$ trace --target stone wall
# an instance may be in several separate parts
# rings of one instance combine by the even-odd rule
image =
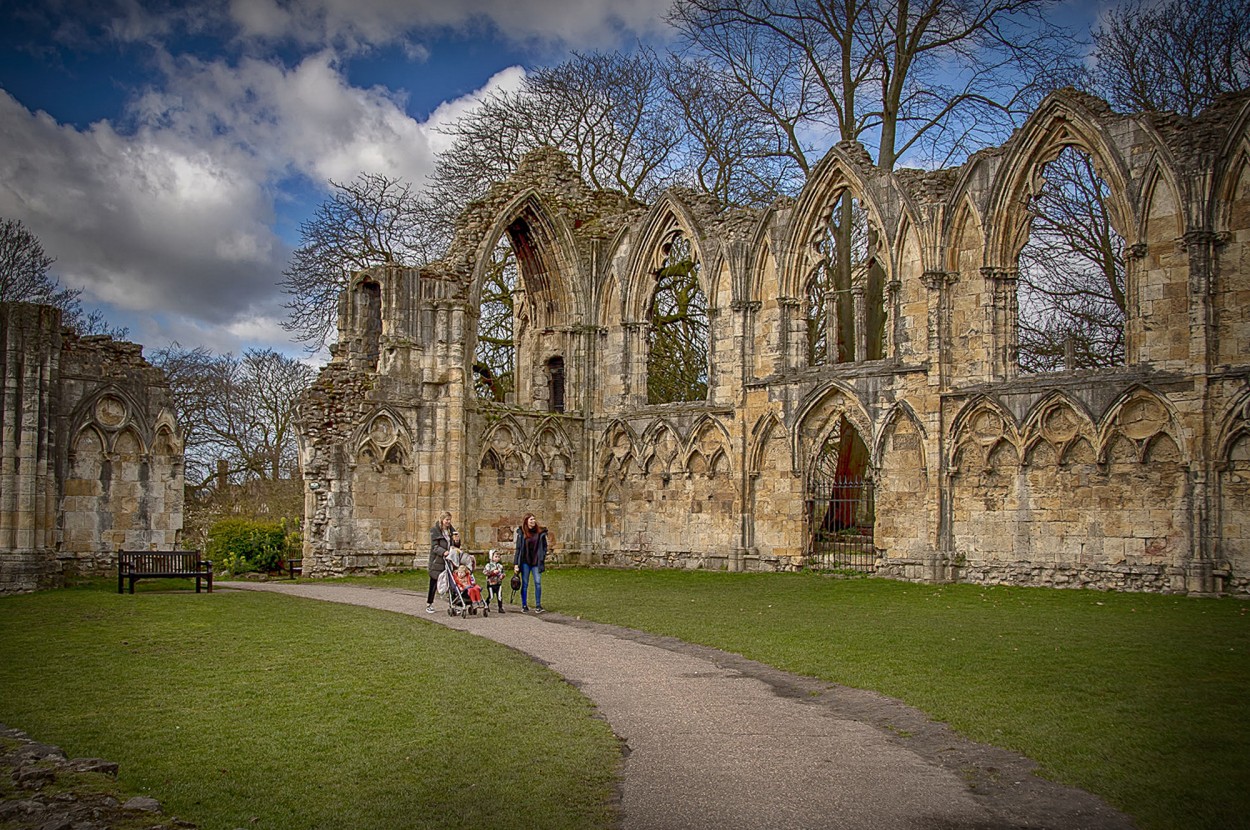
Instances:
[[[49,307],[23,303],[0,303],[0,361],[4,366],[4,399],[0,417],[0,593],[58,584],[69,574],[107,574],[115,567],[116,549],[174,549],[182,526],[183,462],[181,441],[165,376],[141,357],[141,347],[102,336],[81,337],[61,327],[59,311]]]
[[[423,563],[429,528],[443,508],[452,510],[474,550],[504,545],[521,514],[530,510],[553,529],[558,559],[644,567],[795,569],[829,563],[816,549],[822,536],[867,540],[870,570],[898,578],[1197,592],[1250,592],[1250,276],[1250,94],[1229,96],[1192,121],[1173,115],[1121,115],[1096,98],[1069,90],[1052,95],[1008,142],[948,171],[879,171],[856,143],[833,147],[799,195],[761,211],[720,211],[705,196],[674,189],[649,206],[589,188],[555,150],[538,150],[462,215],[446,258],[420,270],[394,268],[360,273],[344,296],[335,357],[301,407],[309,572],[323,575]],[[1070,146],[1089,156],[1110,191],[1109,216],[1126,250],[1124,364],[1027,375],[1018,367],[1018,258],[1031,222],[1030,203],[1044,165]],[[667,243],[677,233],[689,240],[708,311],[707,400],[654,406],[647,401],[648,310]],[[477,401],[470,383],[479,296],[489,254],[505,234],[522,257],[514,403]],[[813,355],[811,277],[830,254],[823,242],[832,214],[848,193],[865,218],[870,259],[828,307],[839,349]],[[542,367],[561,358],[569,381],[565,411],[553,414]],[[825,485],[849,471],[864,480],[837,510]]]

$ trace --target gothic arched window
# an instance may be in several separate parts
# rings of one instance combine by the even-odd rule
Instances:
[[[835,200],[813,242],[821,258],[804,285],[803,300],[806,323],[809,364],[841,363],[883,358],[885,321],[884,291],[885,275],[878,258],[879,235],[862,202],[845,189]]]
[[[655,285],[648,312],[647,400],[652,404],[705,400],[708,392],[708,322],[707,301],[699,285],[699,266],[692,244],[682,231],[674,231],[666,237],[660,248],[662,258],[655,272]]]
[[[1019,254],[1017,293],[1018,312],[1017,363],[1022,374],[1124,365],[1125,359],[1125,242],[1113,226],[1109,209],[1110,189],[1096,171],[1089,155],[1069,145],[1042,168],[1042,185],[1030,200],[1031,221],[1028,240]]]

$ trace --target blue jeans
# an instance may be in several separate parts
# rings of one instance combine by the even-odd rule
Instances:
[[[521,566],[521,584],[522,604],[523,608],[528,607],[528,589],[530,576],[532,573],[534,583],[535,593],[535,606],[541,606],[541,572],[535,567],[522,563]]]

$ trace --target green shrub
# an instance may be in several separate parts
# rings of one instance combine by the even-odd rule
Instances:
[[[265,572],[277,570],[282,562],[287,542],[285,528],[279,523],[270,523],[244,519],[225,519],[215,523],[209,528],[207,546],[208,558],[212,560],[218,570],[234,574],[250,572]]]

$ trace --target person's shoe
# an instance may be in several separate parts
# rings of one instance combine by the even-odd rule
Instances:
[[[498,613],[502,614],[506,612],[505,611],[502,603],[501,601],[498,605]]]
[[[528,613],[530,609],[526,606],[522,606],[522,613]]]
[[[426,610],[427,613],[435,613],[435,608],[433,604],[428,604]]]
[[[545,609],[541,606],[537,606],[535,609],[535,613],[544,613]]]

